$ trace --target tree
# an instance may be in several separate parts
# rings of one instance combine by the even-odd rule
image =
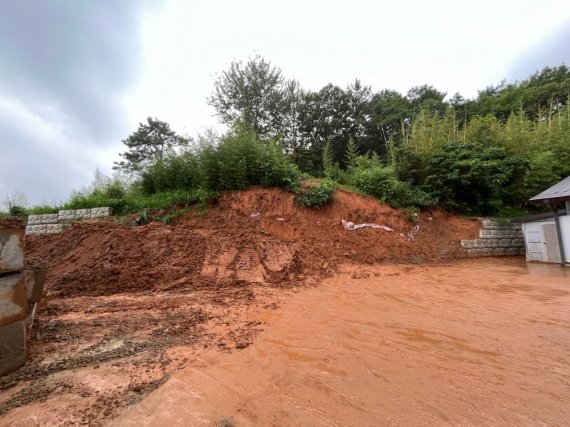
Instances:
[[[368,125],[366,141],[361,145],[364,151],[372,151],[380,154],[386,158],[387,152],[387,147],[390,141],[395,141],[401,138],[402,128],[410,123],[412,115],[412,107],[408,100],[397,91],[389,90],[382,90],[372,96],[370,103],[371,119]]]
[[[19,216],[28,206],[28,201],[26,195],[22,192],[16,189],[10,195],[6,194],[2,204],[11,215]]]
[[[267,139],[279,135],[285,129],[284,117],[288,107],[294,103],[291,97],[296,94],[298,88],[286,81],[282,74],[281,70],[262,57],[258,55],[245,62],[235,61],[231,63],[229,70],[223,72],[214,85],[214,92],[207,101],[212,106],[223,123],[232,125],[239,121],[244,125],[251,128],[260,138]]]
[[[445,92],[441,92],[430,85],[414,86],[407,92],[407,98],[416,113],[420,110],[425,109],[433,112],[437,112],[441,115],[443,115],[448,105],[444,101],[446,94]]]
[[[357,159],[359,155],[358,150],[359,150],[358,145],[351,136],[348,141],[347,146],[345,152],[345,165],[347,169],[355,168],[357,164]]]
[[[369,104],[371,95],[370,88],[356,81],[345,89],[329,84],[317,92],[309,92],[304,95],[302,104],[299,113],[299,128],[312,162],[312,173],[318,173],[321,169],[322,155],[325,144],[329,143],[334,162],[342,163],[348,139],[353,138],[358,144],[364,136],[369,118]]]
[[[147,117],[147,123],[140,123],[138,130],[122,141],[128,148],[128,151],[119,154],[124,160],[115,163],[112,169],[119,169],[131,174],[137,174],[141,172],[149,165],[156,162],[162,162],[166,154],[173,153],[176,148],[182,147],[188,145],[188,140],[178,135],[170,128],[169,124],[152,117]]]

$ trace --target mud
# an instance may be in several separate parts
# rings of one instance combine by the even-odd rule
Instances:
[[[128,410],[111,425],[122,426],[239,425],[566,425],[570,419],[570,270],[555,266],[526,266],[523,262],[486,260],[458,263],[448,266],[390,266],[378,267],[345,266],[337,277],[326,280],[321,287],[304,290],[291,298],[279,310],[264,313],[259,319],[267,325],[254,344],[243,351],[225,355],[214,352],[206,353],[176,374],[146,400]]]
[[[61,234],[28,236],[26,244],[26,257],[29,263],[50,267],[46,282],[46,295],[39,309],[29,342],[29,360],[24,368],[0,378],[0,425],[102,425],[119,416],[181,370],[200,361],[203,354],[239,353],[247,350],[267,325],[268,313],[277,312],[282,302],[334,275],[347,263],[363,265],[405,263],[419,264],[444,262],[457,255],[459,239],[476,238],[479,223],[475,220],[457,218],[440,211],[423,211],[415,224],[406,212],[396,210],[371,199],[340,191],[331,205],[317,211],[295,207],[291,194],[281,190],[257,188],[242,192],[225,194],[205,215],[192,212],[167,225],[157,222],[137,227],[126,226],[122,221],[107,220],[77,223]],[[366,229],[348,233],[341,227],[341,218],[356,223],[375,222],[395,229],[392,233],[377,229]]]

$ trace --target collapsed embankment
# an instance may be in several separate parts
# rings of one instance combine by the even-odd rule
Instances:
[[[451,259],[461,251],[458,241],[477,237],[479,221],[454,217],[441,211],[421,212],[414,224],[406,212],[394,209],[373,199],[338,190],[332,203],[318,210],[296,207],[291,194],[279,189],[254,188],[246,191],[225,194],[203,215],[192,213],[178,218],[168,225],[156,222],[140,226],[131,226],[110,220],[75,223],[62,234],[29,236],[26,245],[26,256],[34,263],[49,266],[45,301],[38,311],[28,364],[20,370],[0,379],[0,413],[24,419],[40,410],[45,420],[98,423],[116,416],[124,408],[143,398],[204,349],[213,347],[227,351],[247,347],[263,326],[258,320],[260,311],[276,308],[283,297],[303,285],[312,285],[333,274],[341,264],[402,263],[424,263]],[[392,228],[393,232],[370,228],[348,231],[341,226],[341,219],[357,223],[376,223]]]
[[[279,286],[290,286],[307,280],[314,281],[332,272],[338,264],[347,261],[363,263],[410,262],[419,263],[451,258],[460,251],[459,239],[477,237],[479,221],[460,218],[438,211],[421,213],[414,224],[406,212],[392,208],[375,200],[344,191],[338,191],[334,202],[318,210],[295,207],[291,194],[281,190],[258,188],[236,193],[228,193],[205,215],[190,214],[167,226],[157,222],[135,228],[110,221],[75,223],[67,233],[56,236],[35,236],[29,239],[28,256],[50,266],[49,289],[51,296],[103,295],[134,291],[174,289],[181,286],[202,289],[230,282],[267,283]],[[393,232],[369,228],[348,232],[342,228],[341,219],[357,223],[373,222],[393,228]]]

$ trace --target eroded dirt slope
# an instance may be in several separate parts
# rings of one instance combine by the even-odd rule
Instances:
[[[140,400],[204,350],[214,348],[227,351],[248,347],[264,326],[258,321],[260,312],[278,307],[281,300],[302,286],[310,286],[333,274],[342,263],[423,263],[449,259],[457,255],[459,239],[477,237],[478,221],[453,217],[440,211],[422,212],[417,223],[411,222],[407,213],[353,193],[338,191],[333,203],[318,210],[295,207],[291,194],[279,189],[254,188],[246,191],[226,194],[204,215],[191,213],[167,225],[158,222],[134,228],[111,220],[77,223],[60,235],[28,236],[25,249],[30,262],[49,266],[45,301],[38,314],[31,336],[29,362],[25,367],[0,379],[0,414],[34,421],[41,414],[42,423],[62,424],[83,422],[97,425],[115,417],[126,407]],[[369,228],[348,232],[340,225],[341,218],[355,223],[374,222],[393,228],[393,232]]]

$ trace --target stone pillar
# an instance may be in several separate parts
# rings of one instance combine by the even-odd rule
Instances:
[[[570,201],[566,201],[565,204],[566,210],[566,214],[569,215],[570,215]]]

